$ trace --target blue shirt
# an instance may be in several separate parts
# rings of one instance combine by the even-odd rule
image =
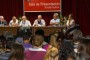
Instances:
[[[51,21],[50,22],[56,23],[54,22],[59,23],[60,23],[60,19],[56,19],[55,21],[55,19],[51,19]],[[60,24],[56,25],[52,25],[55,26],[60,26]]]

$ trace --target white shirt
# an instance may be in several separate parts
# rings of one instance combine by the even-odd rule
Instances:
[[[31,24],[29,20],[25,20],[24,22],[23,19],[20,23],[20,26],[25,27],[31,26]]]
[[[56,19],[55,21],[55,19],[51,19],[51,21],[49,22],[56,23],[60,23],[60,19]],[[56,25],[52,25],[55,26],[60,26],[60,24]]]
[[[41,48],[29,48],[30,51],[47,51],[45,49]]]
[[[37,19],[36,19],[33,24],[34,27],[35,25],[38,26],[45,26],[46,25],[44,19],[41,19],[40,22],[40,24]]]
[[[17,18],[15,23],[12,19],[9,23],[9,26],[17,25],[18,23],[18,21]]]
[[[68,27],[66,28],[71,28],[75,26],[75,22],[72,18],[72,20],[67,20],[66,26]]]

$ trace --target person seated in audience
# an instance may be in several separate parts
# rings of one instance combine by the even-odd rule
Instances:
[[[11,21],[9,22],[9,26],[17,27],[18,25],[18,21],[16,17],[17,16],[13,16]]]
[[[0,16],[0,25],[3,26],[7,25],[7,21],[5,20],[3,16]]]
[[[11,50],[11,54],[8,60],[25,60],[24,57],[24,49],[22,45],[20,44],[15,43],[13,44],[12,45]]]
[[[47,50],[49,46],[52,46],[57,48],[58,49],[59,49],[59,45],[60,45],[62,39],[62,35],[64,35],[60,32],[55,32],[51,34],[50,35],[50,43],[43,46],[43,48]]]
[[[19,36],[18,36],[15,41],[17,43],[23,44],[23,37]]]
[[[58,33],[54,33],[53,35],[52,33],[50,40],[50,44],[47,45],[43,47],[43,48],[47,50],[46,54],[45,55],[44,60],[58,60],[58,56],[59,58],[58,53],[58,42],[56,41],[58,36]]]
[[[20,26],[23,27],[30,27],[31,25],[30,21],[28,20],[27,20],[26,16],[22,16],[22,21],[20,22]]]
[[[44,39],[42,36],[38,35],[36,36],[34,36],[33,43],[33,47],[31,48],[28,49],[30,50],[25,51],[25,59],[28,60],[38,60],[36,59],[40,60],[43,60],[46,52],[45,48],[44,50],[41,45]]]
[[[50,25],[53,26],[60,26],[60,20],[58,16],[58,13],[54,13],[53,18],[52,20],[51,18]]]
[[[42,19],[42,15],[38,15],[38,18],[34,21],[33,26],[39,26],[44,27],[46,25],[44,19]]]
[[[67,57],[67,60],[76,60],[76,58],[74,56],[70,55]]]
[[[68,19],[66,23],[66,24],[67,29],[69,29],[75,26],[75,21],[72,16],[72,14],[69,14]]]
[[[80,39],[79,44],[78,51],[79,55],[79,59],[82,60],[82,59],[85,60],[90,60],[90,38],[89,38],[84,37]]]
[[[25,50],[26,50],[32,47],[32,45],[30,43],[30,36],[26,35],[23,37],[23,46]]]

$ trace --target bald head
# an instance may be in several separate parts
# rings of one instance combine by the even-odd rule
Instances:
[[[26,20],[27,19],[26,16],[22,16],[22,20]]]
[[[0,20],[4,20],[4,17],[2,16],[0,16]]]
[[[42,19],[42,15],[38,15],[38,20],[41,20]]]

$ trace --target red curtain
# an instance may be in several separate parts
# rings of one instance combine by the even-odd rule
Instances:
[[[12,16],[18,16],[16,17],[21,16],[22,16],[23,12],[23,7],[22,9],[23,5],[23,0],[0,0],[0,15],[3,15],[7,21],[8,23],[12,18]]]
[[[64,16],[68,16],[68,14],[72,13],[74,18],[77,24],[78,23],[80,25],[81,29],[85,36],[86,35],[90,35],[90,19],[89,21],[90,17],[89,19],[90,15],[90,0],[62,0],[62,13]],[[9,22],[12,16],[18,16],[16,17],[21,16],[23,15],[23,0],[0,0],[0,15],[3,15],[8,22]],[[46,12],[38,13],[40,12],[35,13],[33,12],[31,13],[26,13],[26,15],[31,22],[32,24],[35,19],[36,19],[38,14],[41,14],[46,21],[47,25],[49,24],[50,18],[51,20],[54,12],[50,12],[44,13]]]
[[[66,16],[71,13],[72,13],[75,20],[77,24],[79,24],[82,31],[84,35],[90,35],[90,19],[89,21],[90,17],[90,0],[62,0],[62,12],[64,16]]]

